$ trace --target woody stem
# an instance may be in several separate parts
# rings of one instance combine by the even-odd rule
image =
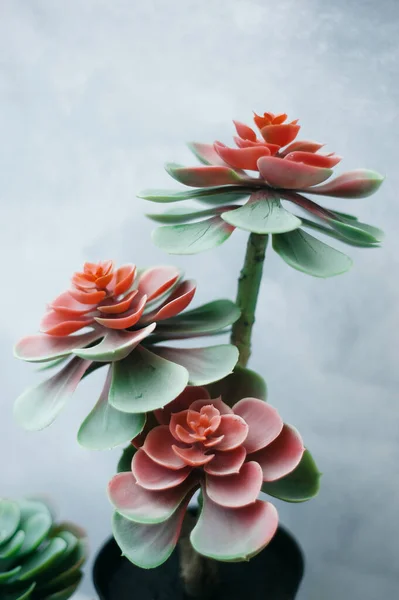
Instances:
[[[253,326],[255,322],[255,313],[261,281],[266,250],[268,239],[268,235],[262,234],[251,233],[248,240],[245,258],[238,282],[236,302],[241,311],[241,316],[234,324],[232,328],[231,341],[239,350],[239,356],[238,365],[246,367],[250,357],[251,351],[251,339]]]

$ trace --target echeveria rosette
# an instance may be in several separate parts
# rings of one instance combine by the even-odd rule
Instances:
[[[314,276],[328,277],[347,271],[352,261],[345,255],[308,233],[305,229],[312,229],[345,243],[360,247],[376,247],[382,239],[383,233],[377,228],[361,222],[351,215],[323,208],[303,193],[349,199],[366,197],[374,193],[382,183],[383,177],[374,171],[363,169],[348,172],[331,179],[333,169],[342,159],[333,153],[319,154],[323,144],[312,141],[296,139],[300,128],[297,121],[286,122],[287,115],[266,113],[254,118],[261,135],[260,140],[253,129],[242,123],[235,122],[237,135],[234,139],[237,147],[231,148],[219,142],[212,144],[193,143],[189,146],[203,165],[190,168],[168,163],[167,172],[179,182],[198,189],[178,191],[146,191],[139,196],[154,202],[175,202],[194,199],[209,205],[203,209],[193,208],[173,209],[163,214],[148,214],[151,219],[166,224],[154,231],[154,242],[170,254],[191,254],[210,249],[226,241],[236,228],[255,233],[272,235],[273,248],[290,266]],[[292,213],[290,206],[301,209],[303,216]]]
[[[184,280],[176,267],[162,266],[145,269],[138,273],[132,264],[115,269],[112,261],[97,264],[85,263],[84,272],[73,275],[71,288],[53,300],[41,324],[42,333],[24,338],[15,346],[16,357],[38,363],[48,362],[51,367],[68,361],[55,375],[24,392],[16,401],[15,412],[18,422],[28,430],[38,430],[48,426],[56,417],[85,375],[99,367],[108,365],[108,373],[99,400],[81,426],[78,436],[80,443],[86,447],[97,449],[109,448],[131,440],[143,429],[147,413],[167,404],[180,394],[189,382],[194,385],[203,385],[221,379],[231,372],[238,359],[238,350],[230,344],[193,348],[170,347],[159,343],[215,334],[223,331],[239,317],[239,310],[230,300],[218,300],[191,310],[185,310],[192,301],[196,288],[194,280]]]
[[[0,599],[5,600],[66,600],[73,596],[82,578],[82,567],[87,557],[87,543],[84,531],[74,525],[67,523],[56,524],[47,505],[39,500],[26,500],[16,501],[0,497]]]
[[[247,560],[265,547],[273,537],[278,524],[277,510],[271,503],[259,498],[261,490],[266,491],[268,485],[274,486],[271,495],[293,501],[306,500],[317,493],[319,474],[304,448],[300,435],[293,427],[284,424],[276,410],[264,401],[254,398],[243,398],[231,408],[220,398],[211,400],[205,388],[187,387],[183,393],[164,409],[155,413],[158,424],[144,432],[133,441],[136,450],[131,461],[131,470],[118,473],[109,483],[109,497],[116,510],[113,522],[114,536],[124,555],[134,563],[143,568],[155,568],[169,557],[177,542],[188,503],[194,492],[201,488],[203,498],[197,523],[191,534],[191,542],[195,550],[201,554],[222,561],[236,561]],[[300,468],[303,472],[298,481],[298,493],[293,475]],[[287,477],[291,477],[291,488],[287,488]],[[127,461],[127,450],[122,465]]]

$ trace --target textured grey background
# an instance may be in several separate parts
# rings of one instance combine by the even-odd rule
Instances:
[[[386,229],[388,239],[381,250],[349,250],[356,262],[351,273],[323,282],[291,270],[269,250],[260,299],[252,365],[267,377],[271,401],[301,432],[324,474],[321,493],[316,500],[300,506],[279,504],[281,519],[299,537],[307,556],[307,574],[299,597],[303,600],[373,600],[397,597],[399,544],[398,515],[399,410],[397,405],[399,317],[397,161],[398,135],[398,82],[397,78],[399,10],[395,0],[370,1],[272,0],[177,0],[173,2],[121,0],[0,0],[0,74],[2,303],[0,312],[2,383],[0,430],[1,495],[50,491],[64,517],[73,518],[88,527],[93,552],[109,533],[111,510],[104,492],[120,451],[92,453],[80,449],[75,441],[77,426],[93,405],[100,386],[101,373],[85,381],[58,422],[44,432],[27,434],[16,427],[12,418],[12,400],[37,377],[32,368],[11,358],[11,346],[20,336],[35,331],[46,303],[66,287],[70,275],[87,259],[111,258],[144,264],[176,262],[200,283],[196,302],[223,296],[232,297],[246,236],[237,232],[227,244],[207,255],[167,258],[150,243],[151,224],[143,213],[152,207],[134,196],[143,187],[174,187],[162,168],[164,160],[188,161],[184,140],[231,140],[231,118],[249,121],[252,110],[284,111],[301,120],[303,137],[322,141],[345,158],[339,170],[361,167],[374,168],[388,176],[380,192],[367,200],[329,201]],[[89,576],[81,590],[93,597]]]

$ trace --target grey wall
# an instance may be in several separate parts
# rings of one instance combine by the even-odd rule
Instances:
[[[299,428],[324,474],[320,497],[302,506],[278,504],[282,521],[299,537],[307,556],[307,572],[300,596],[301,600],[371,600],[396,597],[398,584],[398,463],[399,457],[398,360],[399,316],[397,160],[398,138],[398,6],[394,0],[369,1],[279,0],[177,0],[173,2],[117,0],[4,0],[0,3],[1,193],[2,296],[0,317],[2,382],[0,430],[1,495],[14,495],[49,491],[62,514],[87,525],[94,551],[110,531],[111,510],[103,491],[114,470],[119,452],[90,453],[79,448],[75,440],[77,427],[92,405],[100,387],[101,373],[82,384],[67,410],[51,428],[37,434],[21,432],[12,421],[12,400],[38,377],[32,368],[11,358],[11,345],[21,336],[35,331],[46,303],[66,287],[69,277],[87,259],[112,258],[144,264],[175,262],[199,280],[198,302],[221,296],[233,296],[246,235],[237,232],[221,249],[194,257],[166,257],[150,243],[151,224],[143,214],[152,207],[134,197],[144,187],[173,187],[163,169],[164,160],[188,161],[184,140],[231,140],[231,118],[249,121],[252,109],[282,111],[301,120],[303,137],[322,141],[345,158],[339,170],[361,167],[374,168],[388,176],[380,192],[367,200],[329,201],[329,205],[352,211],[387,230],[387,240],[381,250],[350,250],[356,264],[349,274],[327,281],[316,280],[291,270],[269,251],[261,294],[252,366],[267,377],[271,402]],[[82,590],[92,594],[89,576]]]

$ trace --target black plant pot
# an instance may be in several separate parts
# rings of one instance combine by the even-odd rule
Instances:
[[[275,536],[269,545],[260,553],[248,562],[234,563],[218,563],[218,585],[209,592],[208,600],[291,600],[295,598],[303,575],[304,566],[303,555],[295,539],[284,529],[280,526]],[[121,551],[112,537],[102,548],[96,558],[93,570],[94,585],[101,600],[187,600],[179,574],[179,557],[177,548],[165,563],[159,567],[151,570],[140,569],[121,556]]]

